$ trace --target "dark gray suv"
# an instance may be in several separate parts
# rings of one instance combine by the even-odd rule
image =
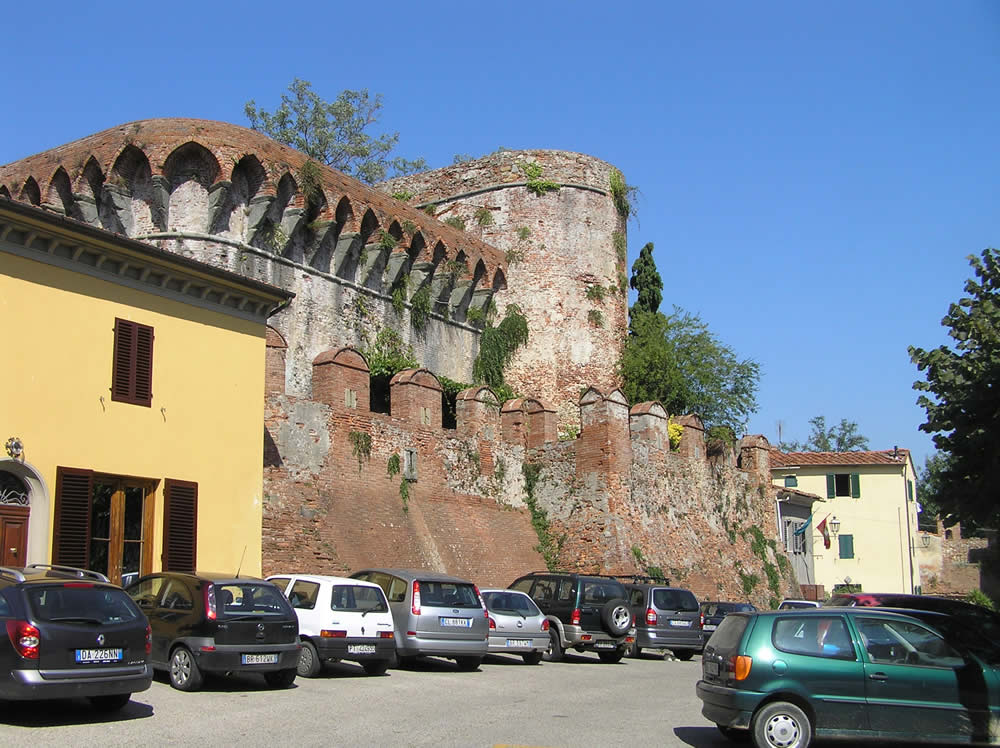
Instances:
[[[87,697],[95,708],[108,711],[119,709],[129,702],[131,694],[149,689],[153,674],[150,662],[150,628],[145,616],[125,593],[100,573],[67,567],[37,564],[24,567],[0,567],[0,625],[4,626],[9,646],[0,646],[0,700],[56,699]]]
[[[609,663],[619,662],[632,642],[632,618],[624,586],[613,577],[562,572],[532,572],[514,581],[509,588],[528,593],[549,621],[550,646],[545,656],[549,661],[561,660],[566,649],[572,648],[577,651],[596,651],[601,661]]]

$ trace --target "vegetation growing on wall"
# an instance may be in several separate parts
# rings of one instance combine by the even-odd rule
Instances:
[[[478,207],[474,213],[474,218],[480,227],[487,227],[493,225],[494,221],[492,211],[486,207]]]
[[[372,436],[366,432],[354,431],[349,431],[348,438],[352,447],[352,451],[358,462],[359,474],[363,468],[364,463],[370,459],[372,442]]]
[[[617,169],[612,169],[609,180],[609,189],[618,214],[628,221],[634,210],[632,203],[637,193],[637,187],[626,184],[623,174]]]
[[[460,216],[451,216],[442,221],[446,224],[461,231],[464,231],[466,227],[466,223],[465,219]]]
[[[418,367],[412,346],[406,344],[398,333],[389,327],[379,331],[371,345],[362,350],[370,370],[370,408],[373,412],[386,413],[390,412],[390,390],[389,383],[392,377],[400,371]]]
[[[405,190],[401,190],[393,193],[391,195],[392,198],[403,202],[407,202],[414,197],[414,193],[410,191]]]
[[[679,447],[683,436],[684,426],[675,422],[670,417],[667,428],[669,444],[671,450],[677,450]]]
[[[606,291],[603,286],[595,284],[593,285],[589,285],[586,290],[586,296],[588,300],[597,302],[599,303],[604,301]]]
[[[622,232],[616,231],[612,233],[612,240],[618,261],[624,265],[627,259],[626,238]]]
[[[429,285],[424,285],[413,294],[410,299],[410,321],[412,326],[418,331],[423,331],[429,318],[431,310],[431,290]]]
[[[560,553],[565,540],[565,535],[557,536],[553,533],[545,511],[539,507],[534,493],[541,471],[541,465],[531,464],[525,462],[521,465],[525,481],[525,503],[528,507],[531,517],[532,526],[540,543],[535,548],[544,558],[548,570],[553,571],[558,570]]]
[[[596,309],[592,309],[588,311],[588,323],[595,327],[604,327],[604,318],[602,312]]]
[[[317,204],[322,194],[322,179],[320,170],[317,164],[310,160],[308,160],[303,163],[298,172],[298,186],[306,203],[310,203]]]
[[[637,545],[633,545],[631,551],[637,565],[644,573],[644,574],[657,581],[669,585],[669,581],[666,577],[661,567],[649,564],[645,558],[642,549]]]
[[[459,382],[438,374],[438,381],[442,388],[442,427],[448,429],[453,429],[457,427],[457,415],[456,411],[457,399],[457,395],[462,391],[471,387],[470,383]]]
[[[543,179],[543,167],[536,162],[530,162],[520,167],[526,178],[526,186],[528,190],[539,196],[546,194],[547,192],[559,190],[561,186],[559,183],[549,180]]]
[[[399,474],[401,469],[401,461],[398,453],[394,453],[387,461],[387,474],[389,477],[393,477]]]
[[[473,375],[477,382],[481,382],[492,388],[502,402],[515,396],[512,389],[505,381],[504,370],[517,350],[528,341],[528,327],[526,318],[518,306],[511,304],[506,309],[504,318],[495,328],[489,321],[481,332],[479,344],[479,353],[473,365]]]
[[[378,243],[378,247],[383,250],[391,250],[397,245],[397,239],[387,231],[381,229],[379,236]]]

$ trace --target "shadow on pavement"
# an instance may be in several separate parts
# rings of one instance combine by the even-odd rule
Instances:
[[[154,714],[152,706],[132,700],[121,709],[113,712],[102,712],[96,709],[85,698],[71,700],[48,700],[25,702],[0,702],[0,723],[25,727],[44,727],[110,723],[149,718]],[[141,698],[141,693],[135,697]]]

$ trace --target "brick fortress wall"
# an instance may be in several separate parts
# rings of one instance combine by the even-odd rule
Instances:
[[[456,430],[441,429],[441,387],[427,370],[402,371],[391,383],[391,415],[368,411],[368,366],[357,351],[347,348],[321,354],[313,363],[312,397],[285,395],[270,381],[266,412],[263,566],[266,573],[292,570],[343,573],[370,565],[432,568],[459,574],[482,584],[505,585],[522,573],[545,568],[527,500],[524,465],[535,466],[534,505],[546,512],[549,531],[559,547],[553,565],[590,572],[631,574],[657,565],[676,583],[688,586],[703,598],[749,599],[766,606],[772,598],[796,592],[786,576],[778,580],[778,592],[769,589],[766,568],[783,566],[773,545],[773,496],[768,483],[767,442],[761,436],[744,440],[739,447],[708,454],[698,419],[680,419],[687,427],[679,449],[669,449],[666,412],[655,402],[628,408],[619,390],[606,395],[591,387],[577,406],[583,428],[577,440],[558,440],[555,410],[530,397],[499,404],[490,389],[478,386],[459,395]],[[763,546],[754,551],[753,525],[764,534]],[[273,337],[268,358],[281,355],[280,341]],[[400,472],[390,475],[394,456]],[[406,482],[405,503],[399,489]]]

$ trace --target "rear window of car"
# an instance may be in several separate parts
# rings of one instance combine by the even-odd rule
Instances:
[[[809,617],[789,617],[775,618],[772,634],[772,644],[781,652],[828,658],[855,660],[856,656],[845,621],[840,616],[832,617],[811,616]]]
[[[527,595],[508,592],[484,592],[483,597],[488,608],[492,611],[517,614],[527,616],[540,615],[540,611],[531,599]]]
[[[433,580],[419,580],[419,586],[421,605],[433,607],[472,608],[481,608],[480,602],[473,585],[465,583],[444,582]]]
[[[617,583],[606,581],[584,581],[583,586],[581,604],[602,605],[611,600],[616,599],[628,599],[623,586]]]
[[[216,599],[223,615],[237,617],[250,615],[259,616],[288,616],[293,615],[288,602],[277,588],[270,584],[246,583],[235,583],[215,584]]]
[[[360,612],[388,612],[388,606],[381,588],[362,585],[350,585],[342,584],[333,586],[331,601],[331,609],[337,611]]]
[[[95,624],[112,624],[134,621],[141,615],[129,596],[121,589],[74,583],[72,586],[60,585],[32,586],[27,591],[27,599],[34,618],[38,621]]]
[[[731,615],[724,618],[710,640],[710,645],[718,651],[735,651],[737,648],[750,620],[750,616]]]
[[[654,589],[653,594],[653,606],[661,610],[667,610],[689,612],[696,612],[700,609],[698,603],[692,592],[686,590],[668,589]]]

